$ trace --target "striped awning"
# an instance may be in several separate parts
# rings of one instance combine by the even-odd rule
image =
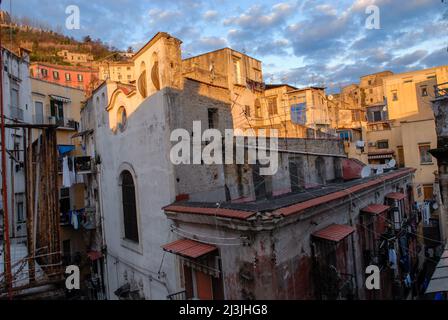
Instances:
[[[392,150],[391,152],[375,153],[370,153],[368,154],[368,158],[369,160],[380,159],[389,159],[393,158],[394,154],[394,153]]]
[[[56,95],[50,95],[50,98],[53,100],[65,103],[70,103],[72,99],[64,97]]]
[[[192,240],[186,239],[182,239],[162,246],[163,250],[174,254],[189,258],[195,259],[217,250],[217,246],[202,243]]]

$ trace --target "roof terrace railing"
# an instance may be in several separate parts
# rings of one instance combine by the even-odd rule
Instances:
[[[435,97],[437,98],[444,97],[448,97],[448,82],[446,82],[434,86],[435,92]]]

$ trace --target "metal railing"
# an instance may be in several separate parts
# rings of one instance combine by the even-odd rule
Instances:
[[[167,298],[169,300],[178,300],[182,301],[187,300],[186,292],[185,290],[172,294],[168,295]]]
[[[446,83],[439,84],[434,86],[435,92],[435,97],[437,98],[444,97],[448,97],[448,82],[444,82]]]

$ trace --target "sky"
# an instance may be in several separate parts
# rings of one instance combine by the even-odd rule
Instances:
[[[402,72],[448,64],[448,3],[438,0],[302,0],[287,1],[205,0],[2,0],[2,9],[11,10],[13,16],[26,17],[44,22],[55,28],[59,26],[62,32],[79,40],[88,35],[123,50],[130,46],[137,50],[159,31],[165,31],[182,40],[182,53],[185,58],[224,47],[229,47],[247,54],[262,61],[265,83],[287,83],[300,87],[310,85],[324,85],[331,91],[336,91],[343,85],[358,82],[360,76],[384,70]],[[68,16],[65,12],[68,5],[77,5],[80,9],[80,30],[69,30],[64,27]],[[373,13],[365,9],[372,5],[379,9],[379,29],[366,29],[366,20]]]

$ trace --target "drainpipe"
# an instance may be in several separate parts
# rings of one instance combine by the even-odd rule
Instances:
[[[351,243],[353,260],[354,270],[355,290],[355,296],[356,300],[359,300],[359,296],[358,279],[357,272],[356,253],[354,241],[354,235],[352,235],[351,238]],[[351,226],[354,227],[353,225],[352,210],[352,198],[350,202],[349,215],[349,221]]]

